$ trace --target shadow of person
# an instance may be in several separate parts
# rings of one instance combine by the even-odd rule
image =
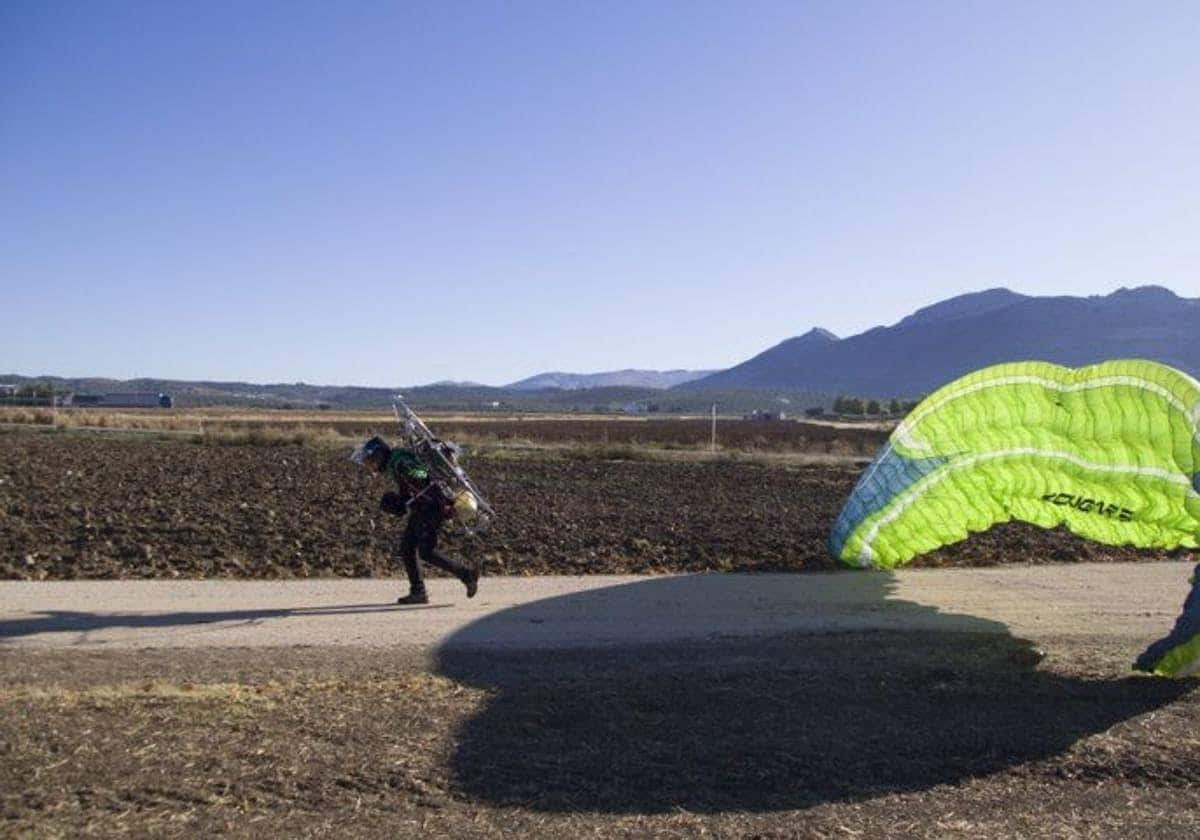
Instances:
[[[346,605],[311,607],[251,609],[215,611],[183,611],[159,613],[114,613],[79,611],[39,611],[28,617],[0,620],[0,645],[7,640],[47,633],[71,632],[84,634],[111,628],[159,628],[220,623],[252,623],[266,620],[303,616],[326,616],[330,617],[375,612],[441,608],[450,605],[425,605],[417,607],[400,607],[394,604],[353,604]]]
[[[456,788],[473,800],[552,811],[635,813],[789,810],[953,784],[1063,752],[1078,740],[1171,701],[1190,687],[1177,682],[1133,677],[1102,679],[1066,676],[1037,667],[1042,654],[995,622],[888,598],[893,578],[880,572],[829,575],[703,576],[659,578],[536,602],[483,618],[447,640],[435,656],[440,673],[490,691],[485,707],[461,727],[451,763]],[[599,647],[575,646],[568,630],[554,630],[555,616],[577,618],[604,636],[605,614],[622,624],[621,603],[647,603],[684,624],[715,611],[721,625],[710,639],[673,638],[670,625],[653,628],[666,641],[620,640],[615,632]],[[722,605],[722,594],[757,580],[771,592],[763,608],[788,607],[771,633],[749,638],[727,630],[738,623]],[[545,644],[526,649],[509,642],[522,622],[546,631]],[[822,603],[805,603],[818,585]]]

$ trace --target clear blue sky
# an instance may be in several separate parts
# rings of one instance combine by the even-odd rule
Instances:
[[[541,371],[729,366],[816,324],[849,335],[953,294],[999,285],[1034,294],[1094,294],[1151,282],[1200,296],[1200,6],[1184,3],[761,3],[64,2],[4,0],[0,16],[0,373],[171,377],[391,385],[455,378],[497,384]]]

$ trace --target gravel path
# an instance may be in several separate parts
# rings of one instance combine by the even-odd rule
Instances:
[[[894,574],[845,572],[800,574],[541,577],[484,579],[478,598],[467,601],[459,583],[442,579],[431,580],[432,605],[401,608],[392,603],[402,587],[398,580],[326,579],[296,581],[108,581],[0,582],[0,648],[185,648],[333,646],[534,650],[646,644],[668,641],[770,637],[793,633],[821,634],[868,630],[900,630],[1009,633],[1034,640],[1048,636],[1107,635],[1145,644],[1167,632],[1185,596],[1190,566],[1182,561],[956,569],[915,569]]]

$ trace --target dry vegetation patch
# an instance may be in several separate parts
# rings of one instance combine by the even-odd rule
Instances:
[[[344,650],[187,652],[5,654],[0,718],[0,834],[35,836],[232,834],[308,836],[639,836],[1192,837],[1200,826],[1194,805],[1200,777],[1194,732],[1200,722],[1200,700],[1190,684],[1134,678],[1115,680],[1065,665],[1085,650],[1109,674],[1124,653],[1078,638],[1054,642],[1050,661],[1034,668],[1021,640],[937,634],[848,634],[558,654],[442,655],[434,671],[397,653]]]
[[[261,444],[277,442],[331,444],[377,434],[392,435],[397,425],[391,412],[238,411],[231,409],[64,409],[0,407],[0,424],[32,425],[68,429],[95,429],[169,433],[199,437],[213,442]],[[463,444],[508,447],[552,446],[590,448],[627,447],[629,451],[656,449],[705,450],[711,443],[711,425],[708,419],[680,417],[656,419],[622,417],[490,416],[451,415],[429,417],[438,434]],[[718,445],[723,452],[803,452],[862,457],[871,455],[886,439],[887,429],[875,424],[841,425],[788,421],[747,421],[723,418],[718,425]]]

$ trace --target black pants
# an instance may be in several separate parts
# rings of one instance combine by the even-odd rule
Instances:
[[[439,500],[418,499],[411,506],[399,550],[412,592],[424,592],[425,588],[422,561],[448,572],[462,580],[468,570],[463,564],[440,553],[437,549],[438,537],[444,518]]]

